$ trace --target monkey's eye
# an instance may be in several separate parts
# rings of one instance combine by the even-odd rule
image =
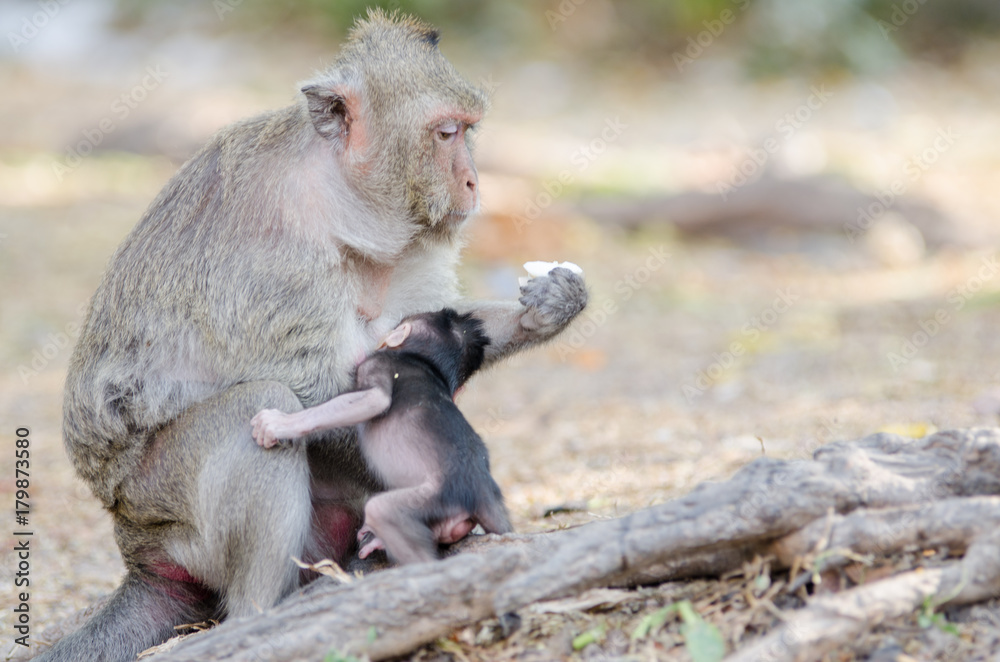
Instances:
[[[438,138],[443,141],[448,141],[458,133],[459,127],[457,123],[448,123],[437,128],[436,130]]]

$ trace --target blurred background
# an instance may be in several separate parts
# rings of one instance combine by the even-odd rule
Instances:
[[[72,472],[60,444],[61,385],[82,314],[109,257],[168,178],[212,133],[231,121],[294,102],[298,82],[329,63],[354,19],[370,4],[414,13],[442,28],[441,48],[463,74],[490,91],[494,104],[475,141],[483,198],[482,213],[472,223],[462,276],[472,297],[513,297],[526,260],[570,260],[583,266],[593,295],[590,308],[566,337],[477,378],[459,403],[488,444],[519,530],[534,530],[614,516],[685,493],[702,480],[720,480],[756,457],[805,458],[821,443],[887,430],[918,437],[941,428],[996,424],[1000,406],[1000,263],[1000,154],[1000,5],[990,0],[550,0],[495,3],[217,0],[5,0],[0,7],[0,317],[0,411],[5,439],[20,425],[31,428],[36,626],[54,622],[117,585],[121,570],[108,518]],[[13,450],[0,452],[0,491],[13,503]]]

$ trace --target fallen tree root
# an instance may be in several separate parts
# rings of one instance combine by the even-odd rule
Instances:
[[[751,646],[727,658],[727,662],[805,662],[818,659],[827,652],[855,639],[864,632],[890,619],[910,614],[928,604],[932,607],[948,604],[967,604],[981,601],[1000,595],[1000,532],[995,531],[971,545],[964,559],[939,568],[919,569],[812,601],[809,606],[791,615],[787,622]]]
[[[777,565],[791,566],[824,551],[823,563],[836,563],[840,549],[856,554],[890,554],[901,550],[946,545],[954,551],[970,547],[965,560],[951,567],[912,572],[813,602],[781,629],[747,650],[767,653],[775,638],[794,631],[796,637],[831,647],[852,642],[858,632],[885,618],[914,611],[929,594],[974,602],[994,593],[997,568],[980,559],[1000,558],[999,540],[984,537],[1000,520],[1000,470],[1000,428],[942,432],[919,440],[884,434],[820,447],[812,460],[782,461],[764,458],[747,465],[727,482],[701,485],[685,497],[619,518],[552,533],[478,539],[456,546],[464,552],[439,562],[377,572],[342,586],[324,578],[272,610],[251,618],[227,621],[215,629],[189,636],[153,660],[256,660],[320,659],[330,651],[382,659],[402,655],[472,622],[494,616],[503,617],[534,602],[573,595],[591,587],[647,584],[698,576],[716,576],[738,568],[757,555],[774,555]],[[982,576],[982,590],[961,584],[961,572]]]
[[[766,548],[766,552],[775,555],[779,567],[790,567],[796,559],[820,552],[826,552],[822,566],[818,570],[845,563],[849,560],[836,550],[850,550],[854,555],[863,554],[886,555],[900,551],[945,547],[954,552],[961,552],[975,539],[984,533],[1000,528],[1000,497],[969,497],[965,498],[950,498],[939,502],[884,509],[859,509],[845,516],[832,514],[776,541]]]
[[[844,548],[886,554],[914,546],[943,544],[963,548],[998,521],[1000,501],[984,495],[1000,495],[1000,429],[942,432],[917,441],[886,434],[820,447],[813,460],[781,461],[764,458],[751,463],[727,482],[701,485],[686,497],[615,520],[599,522],[565,531],[469,545],[475,553],[457,555],[438,563],[384,571],[347,585],[321,584],[256,618],[234,621],[187,639],[163,656],[164,660],[232,659],[278,660],[320,656],[332,650],[380,659],[400,655],[469,623],[492,615],[502,616],[534,602],[574,594],[591,587],[656,582],[733,569],[754,554],[770,552],[788,566],[798,557],[826,549]],[[825,600],[842,600],[844,616],[822,617],[851,624],[834,627],[818,617],[819,600],[802,612],[798,633],[836,647],[880,619],[915,610],[928,595],[939,595],[960,586],[962,571],[995,578],[997,568],[977,559],[1000,556],[996,538],[982,539],[961,564],[945,569],[908,573]],[[955,600],[991,595],[996,582],[985,584],[973,591],[970,585],[961,586]],[[768,639],[747,650],[767,650]],[[836,601],[824,614],[838,613]]]

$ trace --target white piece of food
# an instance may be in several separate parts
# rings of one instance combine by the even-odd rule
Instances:
[[[558,262],[532,261],[524,264],[524,269],[533,277],[539,277],[547,274],[553,269],[558,267],[565,268],[581,276],[583,271],[579,266],[571,262]]]
[[[521,287],[526,285],[530,279],[548,274],[553,269],[559,267],[565,268],[581,276],[584,271],[579,266],[571,262],[561,262],[532,261],[524,264],[524,268],[530,275],[530,277],[519,277],[518,282]]]

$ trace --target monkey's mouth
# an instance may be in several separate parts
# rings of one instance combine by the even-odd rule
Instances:
[[[424,227],[424,232],[430,236],[434,236],[440,238],[450,238],[455,236],[460,233],[464,223],[473,212],[467,211],[459,211],[453,210],[445,212],[435,218],[427,218]]]
[[[442,222],[451,225],[456,225],[461,223],[467,219],[473,212],[473,210],[461,211],[452,210],[447,212],[443,215]]]

